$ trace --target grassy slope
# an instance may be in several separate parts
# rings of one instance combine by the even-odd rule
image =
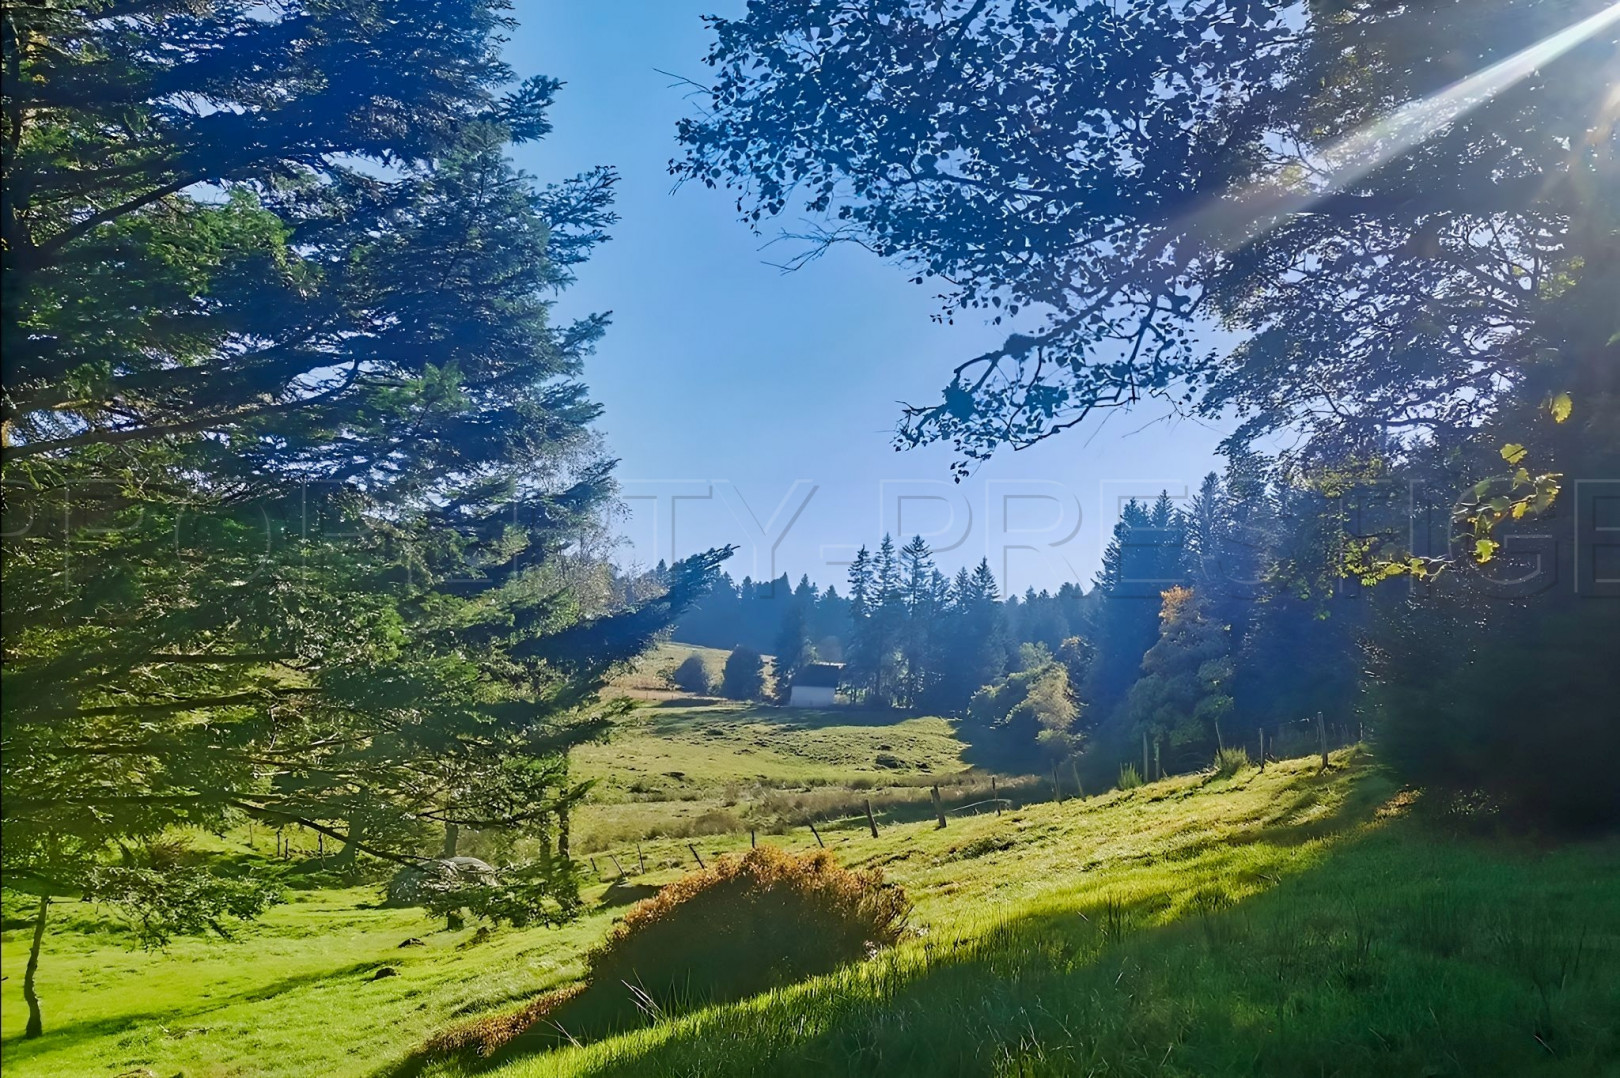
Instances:
[[[574,768],[581,777],[598,779],[604,794],[635,785],[678,797],[688,791],[717,791],[727,786],[753,783],[773,785],[842,783],[863,777],[872,782],[900,775],[947,774],[965,767],[958,759],[964,745],[953,736],[948,721],[938,718],[907,718],[842,710],[823,711],[732,705],[642,708],[634,724],[608,743],[575,749]],[[903,766],[879,767],[875,758],[886,753],[897,758]]]
[[[943,718],[899,718],[892,713],[799,710],[727,703],[709,706],[644,707],[611,742],[575,750],[575,774],[598,781],[591,799],[574,824],[578,850],[621,847],[649,834],[681,835],[777,828],[780,820],[843,815],[856,811],[866,796],[878,802],[926,799],[919,787],[963,772],[962,745]]]
[[[673,699],[685,695],[674,690],[667,678],[688,656],[695,654],[703,660],[711,681],[718,688],[729,653],[725,650],[666,641],[656,644],[610,685],[607,696],[619,695],[648,700]],[[770,667],[770,660],[767,656],[767,673]]]
[[[470,1066],[449,1061],[429,1069],[438,1076],[825,1074],[1499,1075],[1620,1073],[1620,845],[1613,843],[1538,851],[1441,837],[1374,771],[1340,758],[1345,769],[1319,776],[1307,759],[1218,781],[1187,777],[1078,804],[1028,806],[1015,814],[958,820],[943,832],[916,826],[895,828],[876,841],[849,831],[833,838],[847,861],[881,864],[917,897],[920,938],[873,962],[742,1004],[721,1006],[594,1045]]]
[[[1098,1074],[1615,1074],[1620,1052],[1613,1016],[1620,1013],[1620,847],[1612,843],[1538,851],[1438,838],[1370,767],[1344,767],[1322,777],[1304,760],[1225,780],[1177,779],[1080,803],[1032,804],[1003,816],[955,817],[943,832],[925,822],[888,825],[876,841],[851,823],[823,833],[846,862],[879,864],[916,897],[918,938],[866,965],[738,1005],[716,1007],[631,1035],[549,1055],[430,1067],[438,1077],[478,1071],[496,1078],[559,1074],[1094,1073]],[[372,892],[310,892],[237,943],[179,942],[168,957],[134,952],[107,932],[53,934],[41,974],[49,1033],[37,1043],[17,1041],[24,1017],[18,993],[27,935],[20,925],[5,932],[4,1050],[7,1075],[117,1075],[140,1066],[165,1076],[383,1075],[430,1032],[464,1016],[507,1006],[578,974],[578,955],[611,922],[612,906],[565,930],[501,931],[474,945],[471,932],[444,933],[415,912],[371,909]],[[622,902],[677,876],[691,857],[680,839],[647,842],[648,872],[609,901]],[[704,857],[747,845],[747,835],[699,839]],[[814,840],[797,832],[771,840],[802,849]],[[366,977],[385,962],[402,975],[371,983]],[[406,935],[422,936],[429,947],[398,949]],[[88,909],[67,903],[58,912],[83,919]]]

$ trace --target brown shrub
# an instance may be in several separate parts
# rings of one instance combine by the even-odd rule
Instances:
[[[896,941],[903,931],[911,905],[899,887],[885,883],[880,869],[852,870],[841,867],[826,850],[796,855],[771,847],[759,847],[742,856],[723,858],[707,869],[687,875],[632,908],[588,958],[591,983],[599,988],[627,985],[661,1007],[696,1000],[739,998],[791,980],[828,971]]]
[[[885,883],[880,869],[845,870],[824,850],[798,855],[762,846],[740,857],[723,857],[710,867],[687,875],[633,906],[589,955],[586,982],[545,993],[520,1010],[476,1019],[436,1035],[416,1053],[416,1063],[443,1056],[489,1056],[506,1046],[538,1049],[631,1028],[658,1014],[677,1013],[703,1003],[741,998],[792,980],[824,972],[897,941],[904,929],[911,905],[899,887]]]

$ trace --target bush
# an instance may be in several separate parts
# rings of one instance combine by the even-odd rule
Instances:
[[[884,883],[880,869],[853,871],[840,867],[826,850],[797,855],[762,846],[742,856],[723,858],[708,869],[687,875],[631,909],[588,958],[592,986],[632,985],[662,1008],[684,998],[735,999],[831,969],[895,942],[902,933],[911,906],[901,888]]]
[[[721,690],[723,695],[733,700],[758,700],[764,698],[765,686],[763,656],[758,652],[748,647],[737,647],[728,657],[724,667]]]
[[[1218,750],[1214,758],[1214,766],[1217,777],[1228,778],[1251,766],[1251,761],[1245,747],[1226,747]]]
[[[675,686],[683,691],[697,695],[706,695],[711,692],[711,679],[706,665],[700,655],[691,654],[677,666],[671,675],[671,681]]]

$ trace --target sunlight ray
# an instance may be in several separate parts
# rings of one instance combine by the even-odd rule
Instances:
[[[1309,191],[1282,191],[1274,186],[1253,186],[1200,215],[1209,232],[1232,237],[1223,245],[1228,252],[1255,240],[1292,216],[1305,212],[1324,198],[1343,192],[1358,181],[1410,151],[1546,65],[1605,30],[1620,23],[1620,1],[1603,10],[1430,95],[1420,98],[1332,143],[1320,152],[1322,180]],[[1223,217],[1229,226],[1220,228]]]

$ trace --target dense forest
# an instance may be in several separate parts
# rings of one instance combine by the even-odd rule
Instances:
[[[1339,730],[1357,730],[1375,705],[1361,692],[1372,595],[1345,568],[1347,538],[1341,526],[1355,499],[1267,482],[1255,458],[1239,458],[1223,475],[1211,474],[1184,508],[1164,494],[1150,503],[1127,502],[1103,556],[1103,569],[1088,591],[1074,585],[1004,597],[987,560],[947,578],[920,536],[899,547],[887,536],[874,552],[862,547],[848,573],[847,596],[802,580],[733,583],[728,576],[678,620],[673,633],[682,641],[722,648],[743,646],[774,654],[780,681],[811,661],[843,663],[844,690],[856,703],[968,718],[987,760],[1037,769],[1077,755],[1100,784],[1145,735],[1162,769],[1197,770],[1223,745],[1258,747],[1258,729],[1280,730],[1321,717]],[[1041,684],[1053,705],[1025,706],[1025,684]]]

